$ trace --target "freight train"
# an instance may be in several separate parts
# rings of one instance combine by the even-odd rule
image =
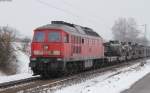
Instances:
[[[42,77],[46,77],[58,75],[64,73],[72,73],[81,71],[94,68],[99,68],[103,65],[115,64],[117,62],[122,62],[128,60],[136,59],[140,58],[149,57],[150,55],[150,47],[139,45],[135,43],[129,42],[124,42],[114,41],[104,42],[103,38],[93,30],[91,28],[85,27],[78,25],[69,23],[62,21],[52,21],[51,24],[46,25],[39,27],[34,30],[34,34],[31,46],[31,54],[29,66],[30,66],[35,76],[36,75],[41,75]]]

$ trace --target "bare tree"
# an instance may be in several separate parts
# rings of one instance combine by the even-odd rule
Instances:
[[[2,27],[0,27],[0,70],[7,74],[15,74],[16,72],[16,67],[17,69],[16,65],[17,67],[16,60],[16,56],[14,52],[15,51],[13,46],[12,43],[15,39],[16,38],[16,34],[15,32],[16,30],[10,27],[6,26]]]
[[[141,35],[140,35],[142,31],[138,29],[138,26],[141,26],[137,24],[134,18],[127,18],[129,19],[124,18],[120,18],[116,21],[115,22],[115,23],[112,28],[112,33],[114,37],[115,40],[123,41],[132,42],[141,43],[139,44],[147,45],[149,41],[148,40],[145,36],[144,38],[144,33],[141,38]]]
[[[136,42],[138,38],[139,32],[138,28],[137,30],[137,25],[136,21],[132,18],[127,19],[123,18],[119,18],[115,23],[113,27],[112,28],[112,32],[115,40],[125,41]]]

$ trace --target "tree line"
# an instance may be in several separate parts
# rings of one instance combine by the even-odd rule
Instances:
[[[146,29],[145,25],[137,24],[137,23],[134,18],[118,18],[120,19],[116,20],[112,28],[112,34],[115,40],[123,41],[127,42],[131,42],[138,43],[142,45],[148,45],[149,43],[148,39],[147,39],[145,31]],[[138,29],[141,28],[143,29]]]

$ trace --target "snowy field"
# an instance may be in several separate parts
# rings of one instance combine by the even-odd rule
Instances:
[[[129,88],[137,81],[149,73],[150,73],[150,60],[147,60],[147,64],[144,66],[143,67],[139,66],[139,64],[129,67],[128,67],[111,72],[109,72],[104,75],[102,75],[98,77],[96,77],[90,80],[85,81],[87,82],[82,82],[82,83],[66,87],[67,88],[58,89],[60,90],[55,91],[55,93],[119,93],[124,90]]]
[[[0,83],[2,83],[6,82],[19,80],[28,78],[33,77],[32,74],[26,73],[21,73],[23,74],[19,74],[8,76],[0,76]]]
[[[18,73],[17,71],[18,74],[25,73],[31,73],[31,71],[29,67],[29,55],[28,55],[20,49],[22,49],[22,47],[21,43],[14,43],[14,47],[16,51],[15,53],[17,57],[18,63],[18,68],[17,69]],[[29,48],[28,50],[30,50]]]

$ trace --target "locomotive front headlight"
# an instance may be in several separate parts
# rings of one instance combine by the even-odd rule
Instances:
[[[54,52],[53,50],[53,55],[60,55],[60,51],[56,50]]]
[[[31,61],[36,61],[36,58],[30,58]]]
[[[43,51],[38,50],[34,50],[33,53],[35,55],[43,55]]]
[[[47,54],[52,55],[60,55],[60,51],[56,50],[52,50],[47,52],[49,53]]]

